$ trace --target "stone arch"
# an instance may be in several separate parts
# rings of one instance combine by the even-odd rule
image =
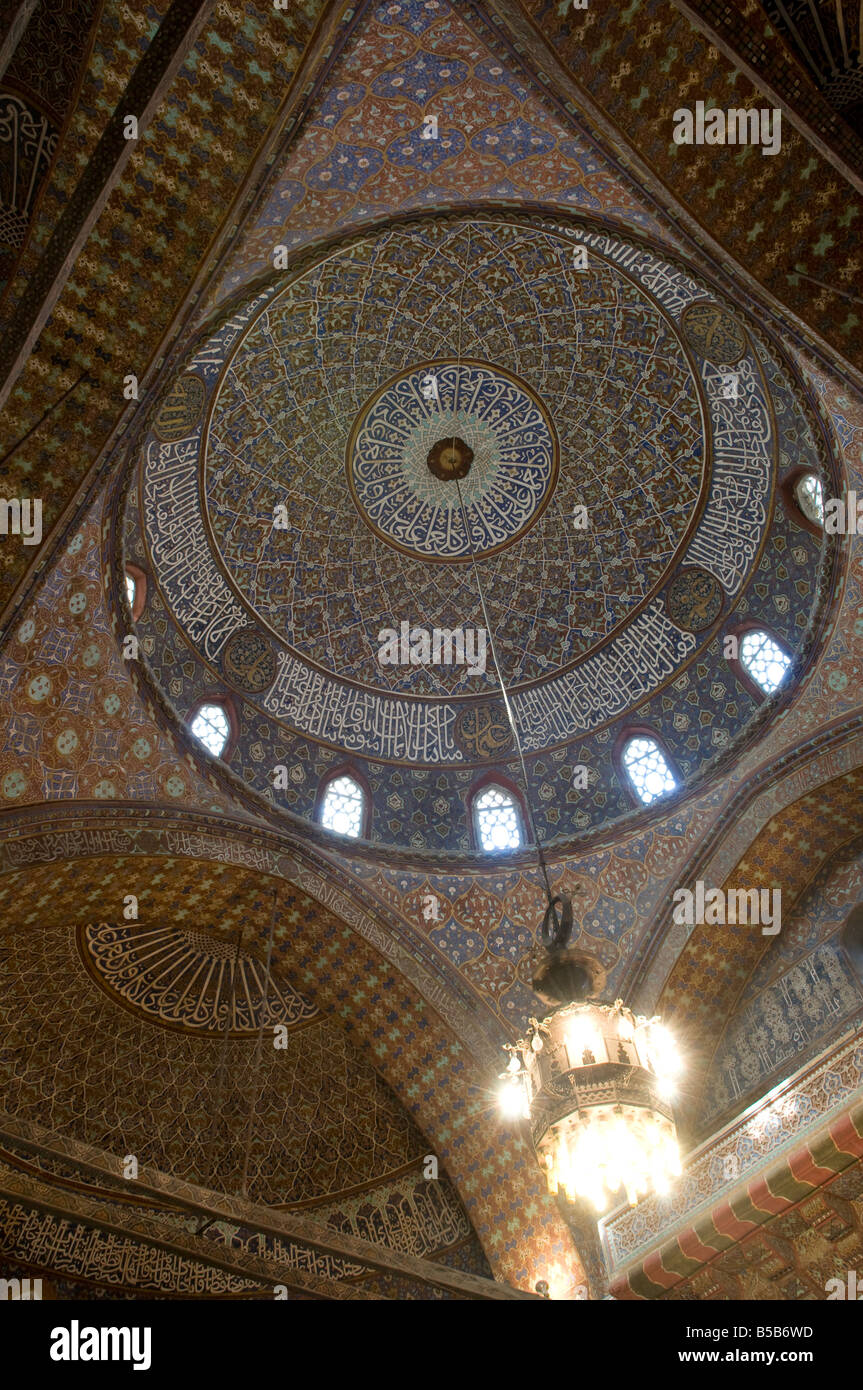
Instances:
[[[738,1007],[747,986],[774,939],[749,924],[695,925],[683,944],[661,990],[656,1007],[680,1037],[690,1062],[683,1105],[688,1129],[695,1127],[707,1076],[725,1030]],[[782,921],[788,923],[796,906],[825,865],[859,836],[858,808],[863,780],[863,769],[856,768],[788,804],[764,823],[725,878],[706,886],[745,890],[754,886],[782,885]]]
[[[783,922],[783,930],[772,939],[746,982],[732,1012],[726,1020],[705,1079],[698,1123],[700,1129],[713,1129],[818,1056],[844,1032],[863,1023],[863,983],[842,945],[850,919],[860,914],[863,901],[863,837],[844,845],[824,863]]]
[[[74,830],[61,828],[68,812],[43,820],[38,833],[4,841],[0,890],[12,923],[37,928],[40,922],[80,917],[83,902],[92,920],[105,916],[106,879],[119,904],[141,867],[140,915],[175,917],[209,868],[230,882],[237,909],[246,911],[250,945],[265,949],[270,916],[259,908],[268,879],[293,896],[277,921],[273,956],[324,1014],[337,1020],[353,1044],[365,1054],[433,1145],[457,1190],[497,1277],[530,1290],[542,1278],[565,1290],[583,1282],[582,1268],[569,1230],[546,1190],[527,1134],[506,1130],[496,1114],[490,1090],[497,1061],[492,1036],[472,1026],[469,1010],[448,1003],[448,991],[435,983],[426,965],[419,961],[305,853],[257,830],[254,835],[222,823],[216,835],[176,814],[158,826],[152,817],[95,816],[89,829],[78,815]]]

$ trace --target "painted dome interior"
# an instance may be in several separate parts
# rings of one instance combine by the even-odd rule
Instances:
[[[183,719],[206,692],[229,692],[240,730],[225,758],[254,794],[313,819],[323,779],[346,758],[372,791],[368,838],[414,849],[470,849],[466,790],[490,766],[520,780],[492,651],[512,697],[541,835],[551,839],[603,828],[634,809],[613,751],[628,723],[655,727],[680,786],[698,778],[744,734],[760,703],[725,659],[723,637],[742,623],[764,623],[794,659],[803,656],[819,610],[826,546],[779,501],[776,482],[789,457],[823,475],[830,465],[797,382],[776,349],[683,267],[660,258],[648,245],[600,234],[583,221],[524,216],[514,211],[397,222],[304,257],[217,323],[155,411],[125,508],[125,556],[154,578],[149,602],[137,621],[149,671]],[[410,657],[411,633],[481,634],[466,648]],[[458,480],[431,465],[450,439],[466,451]],[[713,695],[707,723],[692,707],[704,685]],[[572,791],[573,766],[587,768],[584,786]]]
[[[190,1338],[198,1301],[220,1301],[223,1326],[236,1333],[241,1301],[617,1300],[681,1303],[681,1345],[693,1302],[822,1301],[863,1268],[863,364],[859,298],[863,147],[852,120],[860,5],[680,0],[308,0],[199,4],[27,0],[0,29],[0,1282],[0,1302],[34,1279],[54,1301],[177,1301]],[[506,1115],[516,1059],[560,978],[594,981],[603,1007],[663,1021],[683,1063],[660,1108],[675,1121],[682,1171],[661,1191],[595,1215],[553,1192],[543,1165],[548,1113]],[[624,1029],[604,1063],[578,1027],[561,1042],[578,1078],[596,1066],[632,1069]],[[703,103],[713,129],[726,111],[726,143],[676,143],[679,109]],[[545,956],[554,906],[574,911],[566,968]],[[574,1136],[577,1120],[550,1041],[547,1097]],[[214,1339],[205,1308],[199,1361],[248,1356],[243,1336]],[[138,138],[123,130],[134,98]]]

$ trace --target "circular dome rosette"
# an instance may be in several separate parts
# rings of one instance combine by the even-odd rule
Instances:
[[[427,561],[462,560],[491,555],[518,539],[537,519],[551,499],[558,472],[558,443],[549,412],[524,383],[490,364],[475,362],[426,363],[407,372],[381,389],[358,417],[348,444],[347,477],[355,506],[374,534],[401,551]]]
[[[761,617],[787,646],[798,648],[807,630],[799,609],[820,599],[818,538],[791,530],[774,503],[777,460],[787,456],[826,474],[809,407],[777,351],[690,272],[653,249],[566,218],[503,212],[423,217],[374,229],[301,259],[292,270],[237,306],[181,368],[155,415],[126,513],[125,554],[153,575],[167,630],[149,605],[137,623],[150,669],[179,709],[221,683],[240,694],[248,711],[232,756],[248,785],[271,792],[266,770],[296,754],[285,799],[313,815],[315,787],[330,765],[318,746],[362,760],[375,796],[379,767],[399,763],[442,770],[511,759],[514,749],[498,719],[499,685],[493,661],[404,659],[412,634],[490,629],[528,757],[575,743],[596,774],[577,809],[578,826],[629,810],[611,767],[609,728],[636,710],[639,724],[654,721],[684,778],[717,755],[754,711],[748,692],[733,689],[717,635],[744,598],[747,622]],[[446,835],[464,800],[437,779],[410,814]],[[687,669],[698,659],[698,684],[724,705],[713,726],[693,712]],[[403,795],[380,784],[389,828],[409,815]],[[549,782],[542,796],[549,809],[572,799]],[[573,249],[588,247],[587,270]],[[474,563],[487,600],[482,612]]]

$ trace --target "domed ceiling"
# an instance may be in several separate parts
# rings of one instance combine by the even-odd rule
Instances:
[[[296,990],[278,965],[267,980],[265,960],[211,931],[162,925],[92,923],[75,927],[43,920],[39,931],[7,929],[0,952],[0,1059],[6,1081],[4,1109],[8,1115],[137,1159],[140,1163],[229,1194],[238,1192],[247,1176],[250,1200],[273,1206],[310,1208],[317,1222],[430,1257],[458,1246],[475,1267],[488,1272],[463,1205],[444,1170],[435,1182],[424,1181],[422,1167],[430,1144],[394,1094],[342,1029]],[[260,1026],[285,1025],[284,1045],[255,1049]],[[361,1273],[355,1266],[333,1273]]]
[[[656,728],[687,781],[733,744],[759,706],[723,658],[721,635],[744,619],[762,621],[795,653],[807,646],[818,610],[825,546],[777,496],[777,482],[789,469],[806,466],[832,476],[820,426],[785,361],[769,343],[684,266],[663,261],[646,242],[627,242],[582,220],[498,210],[476,215],[427,216],[388,225],[308,255],[236,307],[192,357],[154,413],[124,510],[124,554],[154,580],[137,627],[150,673],[183,718],[204,693],[230,692],[238,711],[239,736],[229,761],[251,789],[303,816],[312,816],[320,777],[347,757],[365,774],[373,796],[372,838],[415,848],[469,848],[464,792],[479,771],[513,757],[476,585],[480,574],[493,641],[523,735],[540,833],[550,837],[598,827],[632,810],[611,752],[627,719]],[[428,661],[416,630],[466,633],[464,660]],[[589,790],[572,790],[573,763],[588,766]],[[288,767],[288,789],[273,790],[273,768]]]

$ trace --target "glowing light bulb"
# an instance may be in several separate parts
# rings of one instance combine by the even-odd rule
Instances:
[[[508,1081],[500,1089],[498,1095],[500,1109],[506,1118],[529,1118],[529,1110],[524,1085],[519,1077],[513,1077],[512,1081]]]

